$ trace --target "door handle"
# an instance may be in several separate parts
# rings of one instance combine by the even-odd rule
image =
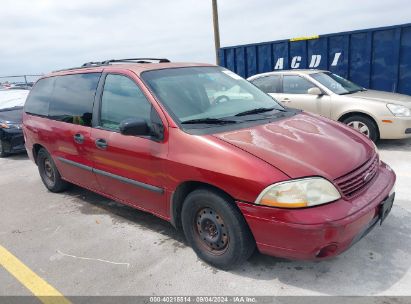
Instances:
[[[97,139],[95,142],[95,143],[97,147],[98,148],[104,150],[106,149],[108,145],[106,140],[99,138],[101,139]]]
[[[285,103],[286,102],[290,102],[290,99],[289,98],[285,98],[280,101]]]
[[[73,135],[74,141],[79,144],[83,144],[84,142],[84,136],[82,135],[83,134],[77,133]]]

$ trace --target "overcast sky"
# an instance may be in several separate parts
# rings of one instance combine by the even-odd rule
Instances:
[[[80,65],[85,62],[116,58],[139,57],[165,57],[175,61],[214,62],[214,44],[212,26],[211,0],[66,0],[0,0],[0,75],[28,73],[45,73],[51,70]],[[245,0],[218,0],[221,37],[221,45],[225,46],[282,39],[294,37],[400,24],[411,22],[411,3],[406,0],[319,0],[315,1]]]

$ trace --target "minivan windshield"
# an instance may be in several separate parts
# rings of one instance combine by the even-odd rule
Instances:
[[[284,111],[284,108],[280,105],[272,98],[244,79],[236,74],[230,71],[220,67],[184,67],[182,68],[177,68],[147,71],[141,74],[143,79],[151,89],[156,96],[179,121],[184,124],[194,124],[198,123],[213,124],[233,123],[238,121],[241,117],[265,112],[276,111]],[[236,117],[235,121],[228,119]]]
[[[329,89],[333,92],[340,95],[349,94],[365,90],[365,89],[342,77],[332,73],[328,72],[319,72],[321,73],[316,73],[309,75],[313,78]]]

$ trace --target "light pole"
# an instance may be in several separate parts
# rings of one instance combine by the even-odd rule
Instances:
[[[219,28],[218,15],[217,0],[212,0],[213,21],[214,33],[215,48],[216,64],[219,65],[219,57],[220,39]]]

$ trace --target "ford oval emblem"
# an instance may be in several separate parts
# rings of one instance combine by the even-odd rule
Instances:
[[[363,179],[365,183],[369,182],[371,180],[372,176],[372,172],[368,172],[364,177]]]

